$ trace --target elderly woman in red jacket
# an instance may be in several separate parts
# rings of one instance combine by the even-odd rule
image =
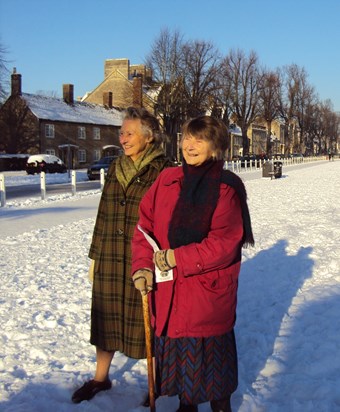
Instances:
[[[240,270],[242,245],[254,243],[244,185],[236,175],[223,169],[223,157],[228,145],[228,135],[226,127],[221,121],[209,116],[201,116],[184,123],[181,144],[184,161],[182,167],[166,169],[160,175],[144,197],[140,205],[139,221],[134,233],[132,244],[132,276],[136,287],[142,294],[149,293],[152,323],[155,335],[156,389],[158,395],[178,395],[180,399],[178,412],[198,411],[197,404],[210,401],[212,411],[224,412],[231,411],[230,397],[237,387],[237,357],[234,330],[237,297],[238,277]],[[152,237],[160,249],[155,252],[140,229]]]

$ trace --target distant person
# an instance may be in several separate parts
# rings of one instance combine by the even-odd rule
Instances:
[[[225,152],[228,146],[226,126],[220,121],[210,116],[201,116],[186,122],[183,127],[181,145],[183,157],[182,166],[164,170],[141,201],[138,225],[157,242],[160,250],[155,253],[140,230],[136,227],[132,243],[132,275],[136,288],[143,294],[149,293],[152,323],[155,335],[156,393],[160,395],[178,395],[180,402],[177,412],[198,411],[198,404],[210,401],[212,412],[231,412],[230,397],[238,386],[237,357],[234,329],[242,246],[254,243],[244,184],[238,176],[229,171],[223,170]],[[161,272],[155,280],[155,266]]]
[[[96,369],[94,377],[73,393],[72,400],[75,404],[93,398],[98,392],[110,389],[112,385],[109,375],[109,369],[115,352],[119,351],[129,357],[138,359],[146,357],[144,324],[141,298],[139,293],[134,287],[131,277],[131,250],[130,245],[134,228],[137,222],[139,203],[162,169],[170,165],[162,150],[159,121],[145,109],[129,107],[126,111],[120,132],[119,140],[124,152],[118,159],[114,160],[108,171],[100,202],[89,255],[92,260],[93,281],[90,343],[96,347]]]
[[[334,161],[334,154],[330,148],[328,151],[329,162],[330,161]]]

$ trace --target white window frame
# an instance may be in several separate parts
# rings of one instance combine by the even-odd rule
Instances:
[[[81,163],[85,163],[86,161],[86,150],[84,149],[78,149],[78,162]]]
[[[54,125],[52,124],[45,124],[45,137],[48,138],[54,138],[55,136],[55,132]]]
[[[56,156],[55,149],[46,149],[46,154]]]
[[[101,136],[101,132],[100,134],[101,131],[99,127],[93,127],[93,139],[96,140],[100,140]]]
[[[78,139],[80,139],[85,140],[86,138],[86,128],[83,126],[78,126]]]
[[[96,161],[100,159],[101,155],[101,151],[99,149],[95,149],[93,153],[93,160]]]

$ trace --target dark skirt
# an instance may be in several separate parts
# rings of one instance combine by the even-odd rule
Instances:
[[[221,336],[216,336],[205,338],[171,338],[164,336],[155,338],[156,378],[156,390],[159,395],[169,395],[167,396],[179,395],[180,399],[183,404],[198,404],[213,400],[217,400],[224,399],[236,390],[238,383],[237,354],[234,330]]]

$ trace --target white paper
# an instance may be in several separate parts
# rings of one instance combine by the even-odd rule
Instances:
[[[171,269],[168,271],[160,271],[156,265],[155,266],[155,282],[157,283],[162,282],[169,281],[173,280],[173,270]],[[144,231],[140,225],[136,226],[144,235],[146,239],[152,247],[154,251],[155,252],[159,250],[160,250],[157,244],[153,238]]]

